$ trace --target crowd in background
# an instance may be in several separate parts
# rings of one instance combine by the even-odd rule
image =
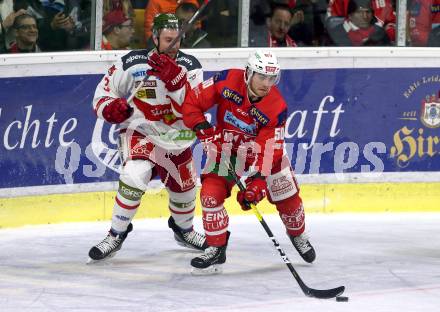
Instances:
[[[258,47],[344,46],[391,46],[396,44],[396,0],[251,0],[249,16],[249,46]],[[92,5],[92,0],[0,0],[0,53],[41,52],[83,50],[94,50],[91,45]],[[157,13],[175,13],[182,23],[187,22],[200,6],[204,0],[103,0],[102,43],[101,48],[109,50],[147,48],[152,47],[151,36],[152,20]],[[240,46],[238,33],[239,21],[239,0],[212,0],[200,18],[186,34],[182,44],[182,48],[236,47]],[[407,23],[406,46],[440,46],[440,0],[407,0]]]

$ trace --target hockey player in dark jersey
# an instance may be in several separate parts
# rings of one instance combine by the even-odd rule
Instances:
[[[304,233],[305,227],[305,218],[302,202],[290,162],[284,150],[284,129],[287,116],[287,106],[276,86],[280,76],[280,69],[276,56],[271,52],[258,50],[250,54],[246,70],[236,69],[226,70],[205,81],[187,94],[183,107],[183,119],[186,125],[195,131],[208,155],[208,159],[201,177],[202,187],[200,196],[203,212],[203,222],[208,247],[201,256],[191,259],[194,274],[216,273],[221,271],[220,265],[226,261],[226,250],[229,236],[228,227],[229,219],[224,203],[235,183],[225,167],[234,165],[237,175],[241,175],[240,168],[248,169],[254,173],[246,180],[246,190],[238,193],[237,199],[243,209],[247,210],[245,202],[257,203],[267,195],[270,202],[275,205],[284,224],[288,235],[294,246],[305,261],[310,263],[315,260],[315,251]],[[212,125],[206,119],[203,113],[217,104],[216,124]]]
[[[119,182],[119,187],[115,200],[110,231],[103,241],[91,248],[88,256],[93,260],[101,260],[113,256],[119,249],[133,227],[132,222],[147,186],[148,182],[156,176],[160,177],[169,195],[169,208],[171,215],[168,221],[169,226],[174,232],[174,236],[178,243],[187,247],[203,250],[206,246],[205,236],[193,230],[193,221],[196,194],[195,177],[192,154],[190,147],[195,139],[193,132],[184,125],[181,116],[181,108],[186,92],[202,81],[202,69],[198,60],[194,57],[179,51],[180,43],[163,53],[178,35],[179,27],[177,18],[172,14],[160,14],[154,18],[153,39],[156,47],[153,51],[141,50],[133,51],[125,55],[110,68],[97,87],[93,101],[93,107],[97,116],[110,123],[119,125],[119,148],[122,161]],[[136,91],[133,100],[128,103],[127,98]]]

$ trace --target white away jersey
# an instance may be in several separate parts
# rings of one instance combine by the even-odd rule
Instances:
[[[121,129],[133,129],[152,139],[153,143],[166,149],[178,150],[183,149],[191,145],[195,138],[194,133],[183,124],[181,112],[186,91],[185,87],[173,92],[167,90],[163,81],[155,76],[149,76],[147,80],[143,81],[147,71],[151,68],[147,63],[149,52],[145,50],[134,50],[123,56],[114,64],[110,68],[97,87],[93,101],[93,107],[98,117],[102,118],[102,109],[115,98],[128,98],[141,82],[143,84],[129,104],[134,108],[133,115],[128,119],[119,125]],[[193,88],[203,81],[203,73],[200,63],[195,57],[179,51],[176,60],[179,66],[183,67],[186,72],[189,85]]]

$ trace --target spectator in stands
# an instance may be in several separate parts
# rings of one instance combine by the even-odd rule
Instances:
[[[207,38],[207,33],[200,28],[200,25],[198,25],[195,22],[191,27],[185,34],[184,38],[181,43],[181,48],[208,48],[211,46]],[[198,10],[197,6],[191,3],[181,3],[177,8],[175,14],[181,24],[187,23],[196,12]]]
[[[133,20],[126,16],[122,10],[115,10],[107,13],[104,17],[103,27],[102,50],[115,50],[128,49],[132,38],[134,34]]]
[[[330,29],[329,28],[329,33],[335,45],[340,46],[351,46],[374,45],[374,46],[389,45],[389,40],[383,28],[375,24],[375,18],[374,20],[372,5],[370,0],[350,0],[347,7],[348,18],[341,24]]]
[[[153,20],[156,15],[160,13],[172,13],[174,14],[176,10],[178,5],[182,3],[191,3],[199,7],[199,4],[197,0],[149,0],[149,1],[145,9],[144,18],[144,29],[145,39],[147,43],[152,34],[152,30]]]
[[[250,40],[249,46],[256,47],[295,47],[297,46],[295,42],[288,34],[289,29],[292,23],[293,15],[288,5],[284,4],[278,4],[273,6],[271,14],[267,21],[266,29],[263,31],[259,31],[258,33],[252,32],[252,36]]]
[[[37,20],[34,16],[27,14],[23,14],[16,17],[14,21],[13,28],[15,32],[15,42],[11,46],[9,50],[10,53],[22,53],[37,52],[41,52],[41,51],[37,44],[38,36]]]
[[[202,17],[203,21],[203,28],[209,35],[211,45],[217,47],[237,47],[238,23],[238,9],[239,1],[233,0],[224,0],[222,1],[211,1],[205,11],[206,17]]]
[[[56,0],[54,1],[42,0],[39,5],[35,1],[22,1],[29,2],[28,10],[37,8],[40,4],[44,19],[38,23],[39,27],[39,43],[43,51],[63,51],[84,49],[89,46],[90,32],[90,16],[91,4],[90,0]]]
[[[132,1],[128,0],[104,0],[103,3],[103,16],[104,16],[111,11],[123,10],[124,15],[132,19],[134,18],[134,11],[132,3]]]
[[[385,32],[386,32],[390,42],[395,42],[396,14],[395,9],[393,4],[393,0],[382,0],[378,1],[374,0],[370,0],[371,5],[375,19],[375,24],[380,27],[384,28]],[[326,25],[329,32],[330,32],[332,28],[339,25],[343,23],[348,16],[348,7],[350,0],[330,0],[328,5],[327,12],[327,18]]]
[[[412,46],[440,46],[440,0],[408,0],[408,43]]]
[[[0,0],[0,53],[4,53],[9,49],[11,44],[14,40],[14,31],[12,26],[16,17],[22,14],[26,13],[26,10],[20,10],[14,11],[14,5],[13,0]]]

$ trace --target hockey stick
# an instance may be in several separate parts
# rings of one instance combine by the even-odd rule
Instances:
[[[275,248],[277,249],[281,257],[284,262],[299,285],[301,289],[306,296],[321,299],[328,299],[336,297],[342,294],[345,290],[345,286],[341,286],[336,288],[330,289],[320,290],[311,288],[306,285],[296,271],[275,237],[254,203],[246,203],[246,206],[252,210],[258,219],[260,223],[273,243]],[[245,191],[245,187],[241,182],[235,172],[231,165],[228,166],[228,171],[235,181],[237,185],[241,191]]]
[[[194,23],[199,16],[209,3],[212,0],[204,0],[204,2],[200,7],[194,14],[188,22],[183,25],[181,30],[179,31],[177,36],[173,39],[163,53],[168,53],[190,28]],[[140,89],[147,80],[149,76],[145,74],[145,76],[141,82],[132,93],[127,100],[128,103],[130,103],[135,95]]]

